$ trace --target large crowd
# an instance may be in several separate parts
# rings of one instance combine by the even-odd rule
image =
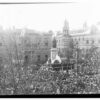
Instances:
[[[37,70],[34,70],[33,67],[35,66],[33,66],[26,68],[22,68],[19,70],[18,68],[14,68],[13,71],[11,71],[12,69],[9,68],[9,65],[8,68],[1,70],[0,75],[0,95],[12,95],[27,94],[25,95],[32,94],[88,94],[99,93],[100,89],[100,76],[97,74],[84,74],[76,73],[76,71],[74,71],[74,69],[68,71],[64,70],[57,71],[51,70],[53,69],[49,67],[51,66],[41,66],[41,68]]]
[[[96,94],[100,93],[100,77],[99,70],[100,62],[98,58],[98,54],[96,54],[91,51],[92,53],[86,56],[86,58],[79,63],[79,62],[73,64],[74,67],[71,69],[62,70],[64,69],[56,70],[54,70],[51,65],[37,65],[31,64],[33,65],[22,66],[17,64],[9,65],[1,65],[0,68],[0,95],[21,95],[40,94]],[[68,67],[70,67],[69,65]]]

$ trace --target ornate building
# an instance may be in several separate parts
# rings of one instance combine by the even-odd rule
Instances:
[[[87,27],[84,31],[80,32],[75,32],[75,34],[71,34],[72,37],[75,44],[77,41],[79,48],[80,46],[80,50],[81,48],[83,52],[88,51],[90,47],[95,46],[100,48],[100,30],[97,28],[98,27],[93,25],[92,27],[88,28]]]
[[[72,38],[70,34],[69,25],[69,24],[65,19],[64,26],[62,32],[58,32],[57,35],[56,39],[57,37],[57,45],[59,56],[63,58],[67,58],[65,57],[69,54],[67,54],[68,52],[66,51],[71,51],[71,50],[70,46],[72,42]]]
[[[27,62],[32,63],[44,63],[48,60],[47,59],[51,57],[53,55],[51,55],[54,48],[52,48],[52,37],[53,33],[52,31],[46,32],[48,33],[42,32],[37,32],[33,30],[29,29],[15,29],[11,30],[1,30],[0,33],[0,60],[1,58],[6,59],[14,59],[18,58],[23,59]],[[60,32],[56,33],[55,40],[56,38],[56,50],[54,50],[61,58],[67,58],[70,53],[72,49],[72,44],[78,43],[78,45],[83,52],[88,51],[90,47],[95,46],[99,47],[100,49],[100,31],[98,27],[94,25],[91,28],[87,27],[86,22],[83,26],[83,29],[76,31],[78,30],[71,30],[69,29],[69,25],[68,21],[65,20],[62,32]],[[9,54],[10,56],[11,53],[13,56],[14,57],[10,58]],[[6,60],[5,62],[7,62]]]
[[[100,32],[99,28],[95,25],[93,25],[89,28],[86,23],[83,24],[83,28],[79,30],[71,30],[69,29],[69,25],[67,21],[65,19],[63,30],[62,32],[58,32],[56,36],[57,40],[58,55],[59,53],[60,57],[64,58],[67,57],[68,57],[69,53],[71,53],[72,47],[74,45],[78,44],[78,46],[82,51],[84,53],[90,49],[88,48],[91,48],[93,46],[99,47],[100,49]]]

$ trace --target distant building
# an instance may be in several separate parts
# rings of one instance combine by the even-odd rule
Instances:
[[[22,41],[23,47],[23,51],[25,56],[29,61],[29,63],[45,63],[48,59],[50,56],[51,44],[52,42],[51,41],[53,32],[52,34],[52,31],[51,31],[47,33],[42,33],[36,32],[32,30],[31,31],[27,29],[26,28],[25,33],[23,39],[23,43]]]
[[[65,21],[64,25],[63,30],[62,32],[58,32],[57,35],[57,46],[59,53],[61,57],[66,57],[66,51],[71,50],[70,48],[70,44],[72,43],[76,44],[77,43],[79,47],[83,52],[84,53],[89,50],[90,47],[95,46],[100,48],[100,31],[97,27],[96,25],[93,25],[89,28],[85,22],[83,25],[83,29],[77,30],[69,30],[69,25],[67,21]]]
[[[71,37],[69,28],[69,24],[65,19],[63,30],[62,32],[58,32],[56,37],[57,39],[57,45],[59,56],[63,58],[67,58],[65,57],[69,54],[67,54],[68,49],[70,52],[70,45],[72,41],[72,37]]]
[[[7,62],[6,63],[12,60],[13,62],[15,59],[15,62],[17,58],[22,60],[27,63],[45,63],[51,55],[52,47],[52,37],[53,33],[52,31],[46,32],[48,33],[43,32],[39,32],[29,29],[17,29],[13,28],[13,29],[6,30],[0,29],[0,59],[3,59],[3,62]],[[58,56],[62,57],[61,58],[61,59],[65,59],[66,57],[72,49],[71,48],[71,44],[74,43],[74,44],[78,43],[79,48],[84,52],[88,51],[90,47],[95,46],[100,48],[100,32],[99,28],[95,25],[89,28],[85,22],[82,29],[76,30],[70,30],[68,21],[65,20],[62,32],[57,32],[55,36],[56,40],[56,45]]]
[[[71,34],[72,37],[75,44],[77,41],[79,48],[80,46],[80,50],[81,48],[83,52],[88,51],[90,47],[95,46],[100,48],[100,31],[97,27],[93,25],[92,27],[87,29],[87,30],[84,31],[79,33],[80,32],[74,33],[76,34]]]

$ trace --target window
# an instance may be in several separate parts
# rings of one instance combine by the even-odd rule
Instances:
[[[57,42],[58,44],[58,39]]]
[[[63,39],[63,42],[66,42],[66,39]]]
[[[28,54],[28,51],[24,51],[24,54]]]
[[[27,54],[24,58],[25,63],[28,62],[29,58]]]
[[[100,43],[100,40],[98,40],[98,43]]]
[[[31,44],[29,43],[26,44],[27,47],[31,47]]]
[[[80,41],[80,37],[78,40]]]
[[[82,52],[84,52],[84,48],[82,48]]]
[[[32,51],[32,54],[34,54],[34,51]]]
[[[77,40],[79,39],[75,39],[75,42],[79,41]]]
[[[0,65],[3,61],[3,60],[1,56],[0,59]]]
[[[2,43],[0,43],[0,46],[2,46]]]
[[[86,40],[86,43],[89,44],[89,40]]]
[[[83,40],[84,42],[84,38],[83,36]]]
[[[40,42],[38,42],[38,45],[40,45]]]
[[[94,40],[92,40],[92,44],[94,44]]]
[[[45,42],[45,46],[48,46],[48,42]]]
[[[37,47],[37,43],[36,44],[35,42],[34,47]]]
[[[21,46],[21,43],[17,44],[20,46]],[[0,45],[1,45],[1,44],[0,43]]]

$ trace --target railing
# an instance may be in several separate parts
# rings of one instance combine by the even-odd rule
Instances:
[[[62,70],[69,70],[74,69],[74,64],[69,63],[67,64],[52,64],[52,66],[53,70],[57,71]]]

